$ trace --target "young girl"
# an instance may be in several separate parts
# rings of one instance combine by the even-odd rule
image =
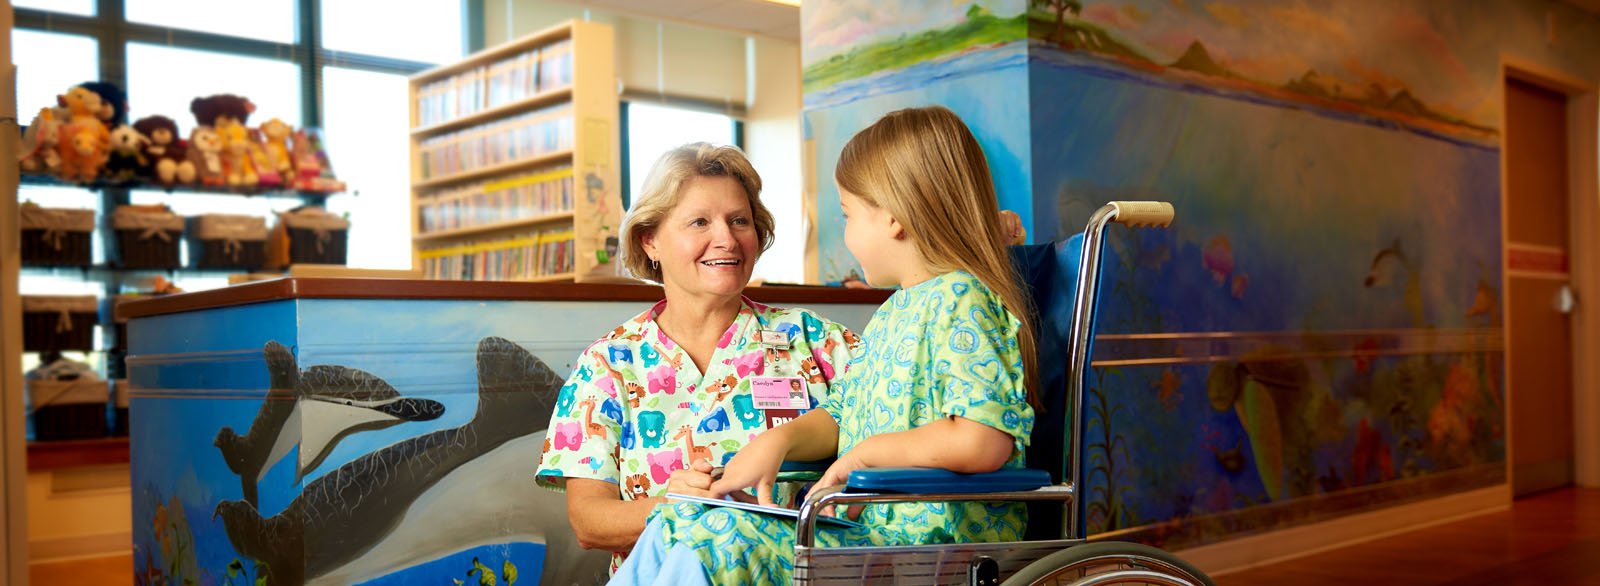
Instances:
[[[846,220],[845,244],[861,265],[869,284],[901,288],[875,313],[863,334],[864,351],[852,360],[823,407],[760,435],[737,453],[710,491],[720,495],[753,487],[761,504],[771,504],[772,486],[782,460],[811,461],[838,455],[817,486],[841,484],[853,469],[918,465],[971,474],[1021,466],[1032,423],[1034,342],[1026,298],[1010,263],[994,190],[982,150],[964,123],[950,110],[938,106],[892,112],[852,138],[842,151],[835,175]],[[727,508],[680,503],[659,506],[628,560],[612,583],[789,583],[793,569],[794,526],[790,520]],[[858,515],[864,528],[819,527],[818,542],[828,547],[1020,540],[1026,519],[1022,505],[985,503],[867,505]]]

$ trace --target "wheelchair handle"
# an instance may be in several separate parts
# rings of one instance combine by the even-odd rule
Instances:
[[[1106,204],[1114,209],[1112,221],[1133,227],[1168,227],[1172,221],[1175,213],[1171,203],[1159,201],[1114,201]]]

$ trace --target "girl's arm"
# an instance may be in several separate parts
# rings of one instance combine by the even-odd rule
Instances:
[[[828,470],[817,484],[817,488],[843,483],[851,471],[862,468],[907,466],[945,469],[960,473],[983,473],[998,470],[1008,461],[1014,449],[1015,440],[1011,434],[959,416],[947,416],[929,424],[909,430],[873,436],[861,442],[840,457]]]
[[[823,409],[814,409],[804,415],[761,434],[737,452],[727,465],[721,478],[711,486],[710,492],[720,498],[734,491],[754,486],[759,504],[773,506],[772,489],[779,469],[784,460],[813,461],[833,456],[837,451],[838,427],[832,416]]]

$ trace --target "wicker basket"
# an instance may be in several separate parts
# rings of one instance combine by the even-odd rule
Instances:
[[[190,263],[197,268],[226,268],[257,269],[265,265],[268,230],[264,218],[245,215],[209,214],[189,219]]]
[[[23,296],[21,300],[23,319],[23,345],[25,351],[58,351],[71,350],[88,351],[93,350],[94,330],[98,315],[98,302],[95,296]]]
[[[95,211],[86,209],[71,209],[43,208],[31,202],[27,202],[19,206],[19,224],[21,231],[21,264],[31,266],[88,266],[92,263],[91,236],[95,228]]]
[[[279,221],[272,231],[267,250],[267,267],[280,268],[293,264],[327,264],[342,265],[346,263],[349,220],[329,213],[319,207],[305,207],[279,214]]]
[[[106,382],[98,379],[81,378],[74,380],[34,380],[27,383],[36,439],[45,441],[105,437],[108,433],[107,418],[108,388]]]
[[[129,268],[154,269],[175,269],[180,267],[179,244],[184,228],[184,218],[173,213],[163,205],[151,206],[130,206],[118,206],[113,215],[113,225],[121,252],[122,266]]]

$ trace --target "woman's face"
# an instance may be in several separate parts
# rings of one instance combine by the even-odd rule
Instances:
[[[754,265],[759,255],[759,240],[748,198],[738,180],[725,176],[697,176],[685,182],[679,203],[662,220],[654,232],[643,241],[644,249],[651,258],[659,262],[664,284],[670,290],[675,288],[691,293],[718,296],[739,295],[751,277]]]

